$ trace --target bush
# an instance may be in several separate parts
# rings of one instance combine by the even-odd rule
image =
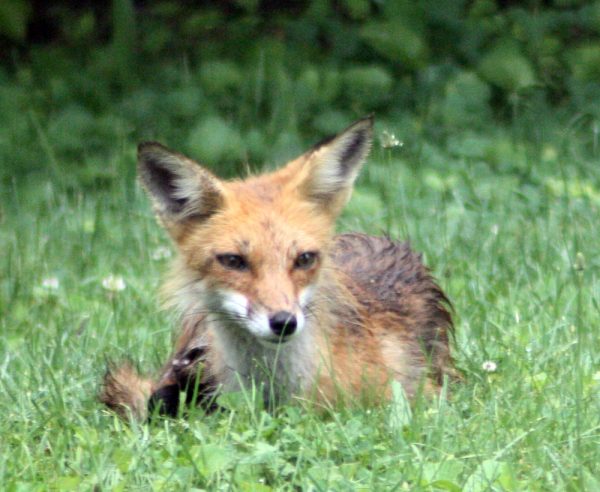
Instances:
[[[7,109],[2,118],[13,121],[25,112],[42,115],[40,123],[51,139],[56,158],[73,153],[78,141],[87,141],[86,154],[98,160],[110,153],[115,137],[160,139],[172,145],[197,150],[200,156],[217,161],[262,157],[276,141],[282,152],[298,147],[300,142],[338,129],[354,118],[376,110],[379,119],[403,120],[408,113],[418,116],[416,126],[433,136],[447,135],[457,129],[476,129],[489,123],[490,116],[510,118],[518,108],[538,106],[540,99],[555,108],[584,112],[597,122],[600,117],[600,2],[504,2],[489,0],[422,0],[364,0],[276,2],[205,2],[202,6],[164,1],[136,5],[130,0],[114,0],[112,10],[103,5],[60,0],[47,7],[33,10],[33,1],[13,0],[0,10],[0,46],[3,62],[0,89],[11,92],[14,84],[27,94],[26,102]],[[0,153],[19,146],[20,135],[40,133],[31,119],[8,125],[10,131],[0,140]],[[35,167],[33,163],[11,170],[16,173]],[[119,124],[112,130],[105,128],[113,120]],[[252,131],[261,127],[261,137]]]

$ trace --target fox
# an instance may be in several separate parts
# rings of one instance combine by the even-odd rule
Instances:
[[[196,406],[213,409],[220,394],[254,388],[268,405],[278,405],[300,400],[326,406],[359,402],[378,404],[391,400],[393,381],[398,382],[410,400],[420,393],[431,395],[440,391],[445,377],[454,374],[448,339],[454,331],[450,301],[409,243],[358,233],[335,234],[336,220],[351,197],[354,183],[372,147],[374,119],[373,115],[360,119],[336,135],[323,140],[298,157],[274,171],[226,181],[193,160],[156,142],[145,142],[138,145],[138,177],[153,204],[155,213],[178,252],[163,288],[167,305],[177,311],[181,326],[171,356],[155,379],[138,373],[131,363],[109,367],[103,381],[99,400],[122,417],[146,420],[156,413],[176,417],[183,407]]]

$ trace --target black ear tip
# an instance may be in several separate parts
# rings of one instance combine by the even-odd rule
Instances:
[[[143,141],[145,142],[140,142],[137,147],[138,156],[153,150],[162,150],[166,150],[166,147],[159,143],[154,141]]]
[[[354,122],[347,130],[354,129],[361,131],[365,131],[371,133],[373,129],[374,123],[374,113],[370,113],[364,117]]]
[[[363,123],[366,125],[370,128],[372,128],[374,124],[375,118],[375,113],[371,113],[358,120],[357,124],[358,123]]]

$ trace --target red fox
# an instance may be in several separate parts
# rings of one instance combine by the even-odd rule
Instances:
[[[444,374],[453,372],[447,339],[453,327],[449,309],[450,303],[421,260],[406,243],[355,233],[333,236],[335,221],[351,195],[353,184],[372,144],[373,117],[367,117],[320,143],[279,170],[241,180],[223,181],[190,159],[153,142],[138,145],[138,174],[154,205],[155,212],[177,247],[178,255],[165,289],[171,304],[180,312],[182,328],[172,356],[155,382],[138,375],[129,364],[107,371],[100,399],[121,415],[144,419],[153,412],[176,416],[181,404],[212,404],[217,394],[251,387],[262,388],[265,401],[281,403],[296,397],[328,405],[353,400],[385,401],[391,396],[390,381],[398,381],[410,398],[420,389],[429,394],[439,388]]]

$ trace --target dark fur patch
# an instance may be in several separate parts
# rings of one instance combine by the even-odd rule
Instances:
[[[172,172],[163,166],[158,159],[153,156],[144,160],[144,164],[142,170],[142,178],[152,193],[161,196],[163,201],[167,206],[170,213],[180,213],[189,201],[185,199],[176,197],[176,190],[175,181],[177,176]]]
[[[361,149],[365,144],[367,140],[366,130],[355,131],[352,137],[352,139],[350,143],[346,145],[340,157],[340,175],[343,177],[351,171],[355,164],[359,162],[356,158],[356,154],[360,152]]]
[[[436,377],[440,380],[445,369],[449,366],[448,335],[452,333],[453,325],[450,313],[451,303],[432,277],[429,271],[422,263],[420,255],[412,251],[407,243],[398,243],[386,237],[374,237],[356,233],[337,235],[331,254],[334,263],[352,279],[351,289],[358,300],[368,313],[394,313],[406,330],[407,336],[416,342],[414,346],[421,349],[430,361]]]
[[[195,374],[194,376],[189,378],[185,387],[186,403],[187,407],[193,407],[199,405],[207,412],[211,412],[217,409],[218,407],[215,402],[216,391],[218,386],[216,380],[211,377],[204,377],[200,374]]]
[[[190,349],[185,349],[177,353],[171,360],[161,379],[166,383],[158,387],[151,396],[149,402],[149,415],[163,415],[174,417],[178,415],[181,395],[184,395],[184,402],[187,407],[201,405],[207,413],[218,408],[214,401],[214,397],[217,387],[217,382],[213,377],[207,376],[207,371],[205,371],[203,358],[206,354],[206,347],[195,347]]]
[[[172,417],[177,416],[179,406],[180,392],[180,388],[178,384],[175,383],[163,386],[157,389],[151,396],[148,403],[149,416],[158,415],[164,415]]]

